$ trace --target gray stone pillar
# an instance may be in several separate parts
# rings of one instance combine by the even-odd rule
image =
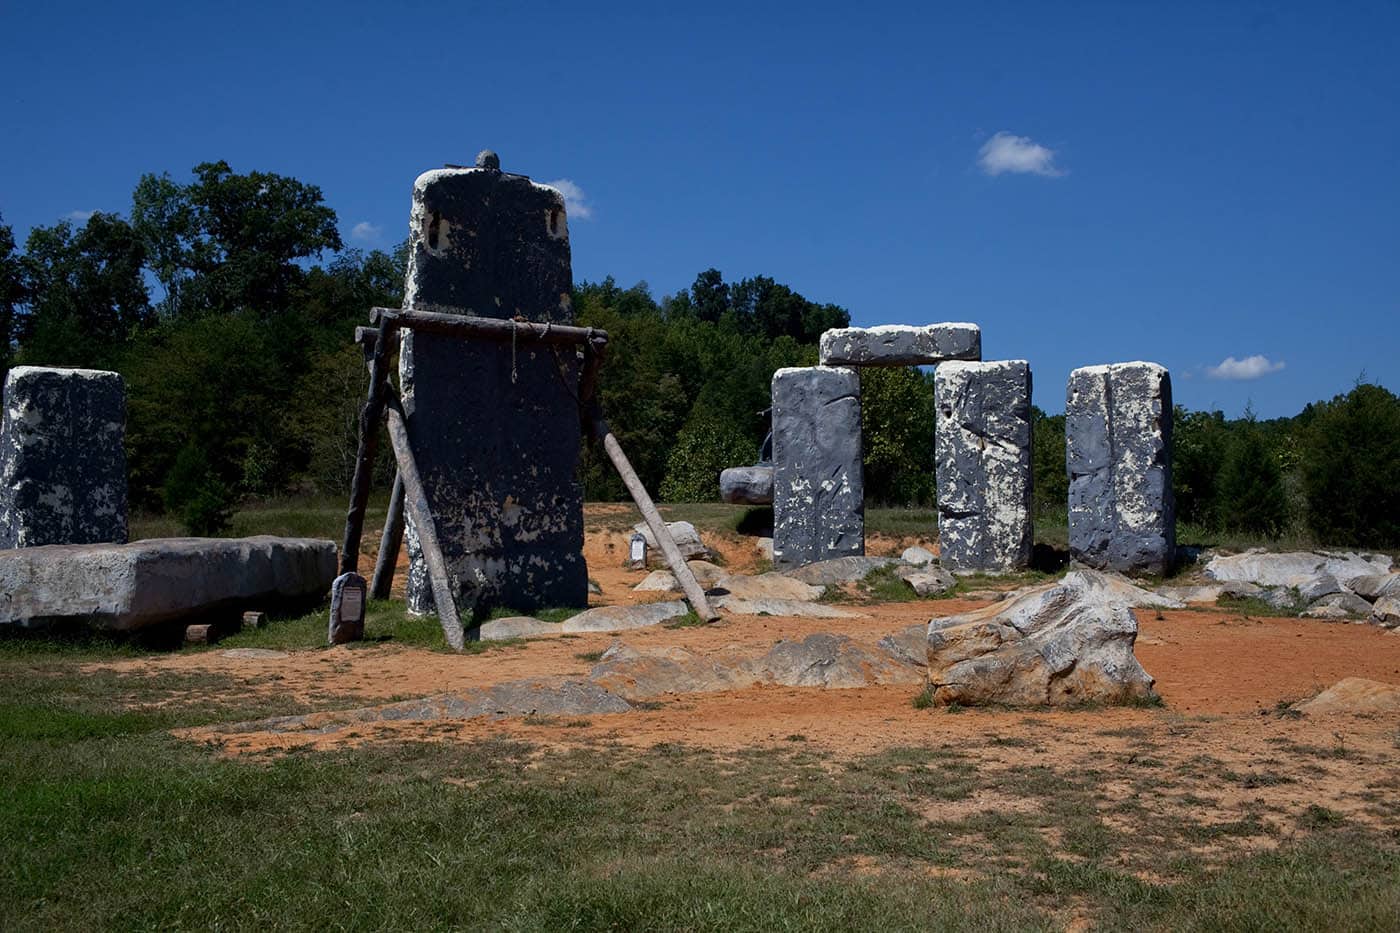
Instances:
[[[0,436],[0,549],[60,544],[123,543],[127,541],[127,481],[124,448],[125,394],[121,376],[113,372],[19,366],[9,371],[5,381]]]
[[[1031,374],[1027,361],[954,362],[941,363],[935,371],[936,432],[935,443],[941,565],[956,572],[1008,572],[1028,567],[1032,555]]]
[[[853,368],[817,367],[779,369],[772,378],[774,485],[774,564],[779,567],[794,567],[830,558],[864,554],[863,479],[859,376]]]
[[[580,363],[575,349],[521,341],[471,341],[404,331],[400,359],[400,377],[408,430],[448,569],[458,582],[460,608],[482,610],[504,605],[525,612],[544,607],[586,605],[587,573],[583,555],[582,489],[576,477],[581,435],[577,399]],[[421,175],[414,184],[405,308],[493,318],[522,317],[534,322],[573,322],[571,261],[564,201],[559,191],[502,171],[494,154],[482,153],[475,168],[434,170]],[[416,534],[408,534],[410,609],[428,612],[433,606]]]
[[[1072,558],[1089,567],[1124,572],[1166,573],[1175,556],[1175,507],[1172,489],[1171,433],[1172,429],[1171,379],[1167,370],[1156,363],[1134,362],[1074,369],[1068,381],[1066,409],[1066,454],[1069,479],[1069,538]]]

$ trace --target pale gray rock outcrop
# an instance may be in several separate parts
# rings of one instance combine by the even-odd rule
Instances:
[[[1031,394],[1031,371],[1026,361],[948,362],[935,370],[936,435],[940,562],[952,572],[1007,572],[1029,566],[1032,550]]]
[[[766,505],[773,503],[774,477],[774,468],[768,464],[727,468],[721,472],[719,481],[721,501],[733,504]]]
[[[1361,597],[1373,602],[1387,596],[1400,596],[1400,573],[1387,573],[1385,574],[1368,574],[1355,577],[1347,582],[1347,588],[1352,592]]]
[[[897,564],[894,558],[859,555],[822,560],[796,569],[784,571],[785,576],[808,584],[828,586],[857,582],[862,580],[874,570]]]
[[[1325,596],[1342,592],[1342,588],[1334,576],[1327,573],[1322,573],[1317,576],[1301,583],[1296,587],[1300,598],[1309,603],[1313,603]]]
[[[933,365],[952,360],[976,361],[981,359],[981,334],[979,325],[967,323],[938,323],[923,326],[903,325],[881,325],[872,327],[831,329],[821,335],[819,347],[819,362],[825,366],[906,366]]]
[[[1093,701],[1130,702],[1152,696],[1153,679],[1144,671],[1132,652],[1139,626],[1131,608],[1113,596],[1117,589],[1094,571],[1076,571],[1059,581],[1019,591],[1002,602],[972,612],[931,620],[928,629],[928,678],[934,700],[939,703],[1030,705],[1059,705]]]
[[[103,630],[130,631],[217,611],[251,608],[264,609],[277,602],[294,603],[324,598],[337,574],[337,553],[333,541],[259,536],[239,539],[190,538],[150,539],[128,544],[61,545],[0,551],[0,623],[30,627],[65,622],[85,622]]]
[[[1376,622],[1388,628],[1394,628],[1400,625],[1400,596],[1385,595],[1377,599],[1371,608],[1371,619]]]
[[[0,417],[0,549],[66,544],[125,543],[127,539],[127,483],[124,447],[125,395],[121,375],[106,371],[19,366],[9,370],[3,389],[3,413]]]
[[[612,632],[659,625],[671,619],[685,615],[690,610],[686,602],[677,600],[673,601],[646,603],[628,606],[608,606],[589,609],[566,620],[557,627],[563,633]]]
[[[824,586],[808,584],[776,571],[755,576],[735,574],[726,576],[713,584],[713,592],[739,599],[752,600],[775,599],[810,602],[820,598],[826,590]]]
[[[774,482],[774,564],[780,568],[794,567],[830,558],[864,554],[862,445],[859,377],[854,369],[825,367],[781,368],[772,377]]]
[[[1122,572],[1163,574],[1169,570],[1175,558],[1175,506],[1172,491],[1172,400],[1170,376],[1165,368],[1155,363],[1135,362],[1077,368],[1069,375],[1066,405],[1066,457],[1069,480],[1069,534],[1071,558],[1090,568]]]
[[[1350,593],[1339,592],[1323,596],[1311,603],[1302,615],[1307,618],[1365,618],[1372,614],[1372,605],[1362,598]]]
[[[1326,551],[1273,553],[1262,549],[1252,549],[1241,554],[1215,557],[1207,565],[1204,572],[1209,577],[1220,582],[1248,582],[1263,586],[1279,586],[1296,587],[1323,573],[1330,574],[1344,587],[1358,577],[1389,573],[1392,559],[1384,555]]]
[[[489,620],[479,626],[478,637],[483,641],[493,641],[557,635],[562,633],[561,626],[530,617],[518,616]]]

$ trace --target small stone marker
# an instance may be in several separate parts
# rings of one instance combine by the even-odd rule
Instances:
[[[104,371],[20,366],[10,370],[4,383],[3,418],[0,422],[0,549],[62,544],[125,543],[127,539],[127,488],[124,446],[125,394],[120,374]]]
[[[820,338],[820,363],[829,366],[891,366],[932,365],[952,360],[981,360],[981,341],[980,326],[968,323],[940,323],[925,326],[883,325],[866,328],[846,328],[827,330]]]
[[[363,639],[367,582],[358,574],[352,572],[340,575],[332,582],[330,618],[328,630],[328,644],[335,645]]]
[[[935,436],[941,565],[956,572],[1008,572],[1029,566],[1032,551],[1031,374],[1027,361],[947,362],[935,370],[936,429]]]
[[[266,613],[261,611],[247,611],[242,614],[241,621],[241,630],[256,630],[266,627],[268,622]]]
[[[1155,363],[1133,362],[1078,368],[1069,375],[1066,406],[1066,456],[1069,479],[1069,539],[1072,558],[1094,569],[1162,574],[1170,569],[1175,555],[1175,508],[1172,490],[1172,396],[1168,370]]]
[[[184,633],[184,643],[190,645],[211,644],[217,641],[217,632],[213,624],[197,624],[186,626]]]
[[[629,541],[629,555],[626,565],[626,569],[645,569],[647,563],[648,547],[646,537],[640,532],[634,532]]]
[[[782,569],[832,558],[864,554],[862,445],[859,377],[853,368],[819,367],[778,369],[772,380],[774,459],[774,565]]]

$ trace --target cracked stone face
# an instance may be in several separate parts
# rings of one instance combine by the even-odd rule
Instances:
[[[941,565],[956,572],[1005,572],[1028,567],[1032,553],[1031,373],[1027,361],[947,362],[935,370],[936,429],[935,444]]]
[[[583,556],[582,487],[575,477],[581,436],[577,400],[579,361],[576,349],[518,342],[470,341],[404,331],[400,356],[400,377],[408,430],[449,572],[458,582],[460,608],[483,610],[502,605],[522,610],[587,604],[587,574]],[[563,195],[522,176],[480,169],[453,169],[427,172],[414,184],[405,308],[456,314],[571,324],[571,261]],[[411,611],[431,612],[433,599],[417,535],[411,528],[405,539],[409,555],[408,594]]]
[[[1171,451],[1172,405],[1170,376],[1165,368],[1153,363],[1135,362],[1074,369],[1068,381],[1066,409],[1066,458],[1069,477],[1069,536],[1072,557],[1087,566],[1124,572],[1166,573],[1175,555],[1175,506],[1173,497]]]
[[[824,559],[863,554],[863,485],[859,383],[857,371],[848,368],[810,367],[778,369],[772,381],[774,470],[773,493],[774,517],[774,565],[792,568]]]
[[[895,325],[882,325],[866,328],[842,328],[825,331],[820,340],[820,362],[824,365],[889,366],[932,365],[951,360],[981,360],[981,334],[978,325],[967,323],[939,323],[925,326]]]
[[[0,437],[0,549],[60,544],[123,543],[127,540],[127,483],[124,447],[125,395],[121,376],[113,372],[21,366],[10,370],[5,381]]]

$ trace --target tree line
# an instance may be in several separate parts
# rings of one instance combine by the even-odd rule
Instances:
[[[294,494],[339,494],[348,489],[366,375],[351,335],[371,306],[401,304],[407,243],[392,251],[347,249],[319,187],[269,172],[235,173],[225,161],[197,165],[186,181],[149,173],[137,181],[128,214],[104,213],[33,229],[21,248],[0,218],[0,374],[18,364],[116,369],[127,382],[130,497],[139,508],[174,513],[192,533],[218,532],[241,499]],[[776,368],[815,364],[820,333],[850,323],[845,308],[811,300],[765,275],[727,283],[717,269],[706,269],[685,289],[657,300],[644,282],[624,289],[611,279],[577,285],[573,302],[579,324],[605,328],[613,338],[599,388],[608,418],[644,483],[666,501],[713,501],[721,468],[754,462],[766,432],[770,377]],[[1225,418],[1222,413],[1174,410],[1175,490],[1181,519],[1206,531],[1235,531],[1266,536],[1303,532],[1324,543],[1400,547],[1400,399],[1380,385],[1359,381],[1350,391],[1283,419]],[[928,507],[936,501],[932,436],[934,410],[931,374],[912,367],[861,371],[867,502]],[[1033,458],[1039,519],[1062,523],[1065,509],[1064,418],[1035,409]],[[602,453],[589,447],[582,452],[582,480],[590,500],[620,500],[626,494]],[[376,482],[387,485],[392,467],[382,444]]]

